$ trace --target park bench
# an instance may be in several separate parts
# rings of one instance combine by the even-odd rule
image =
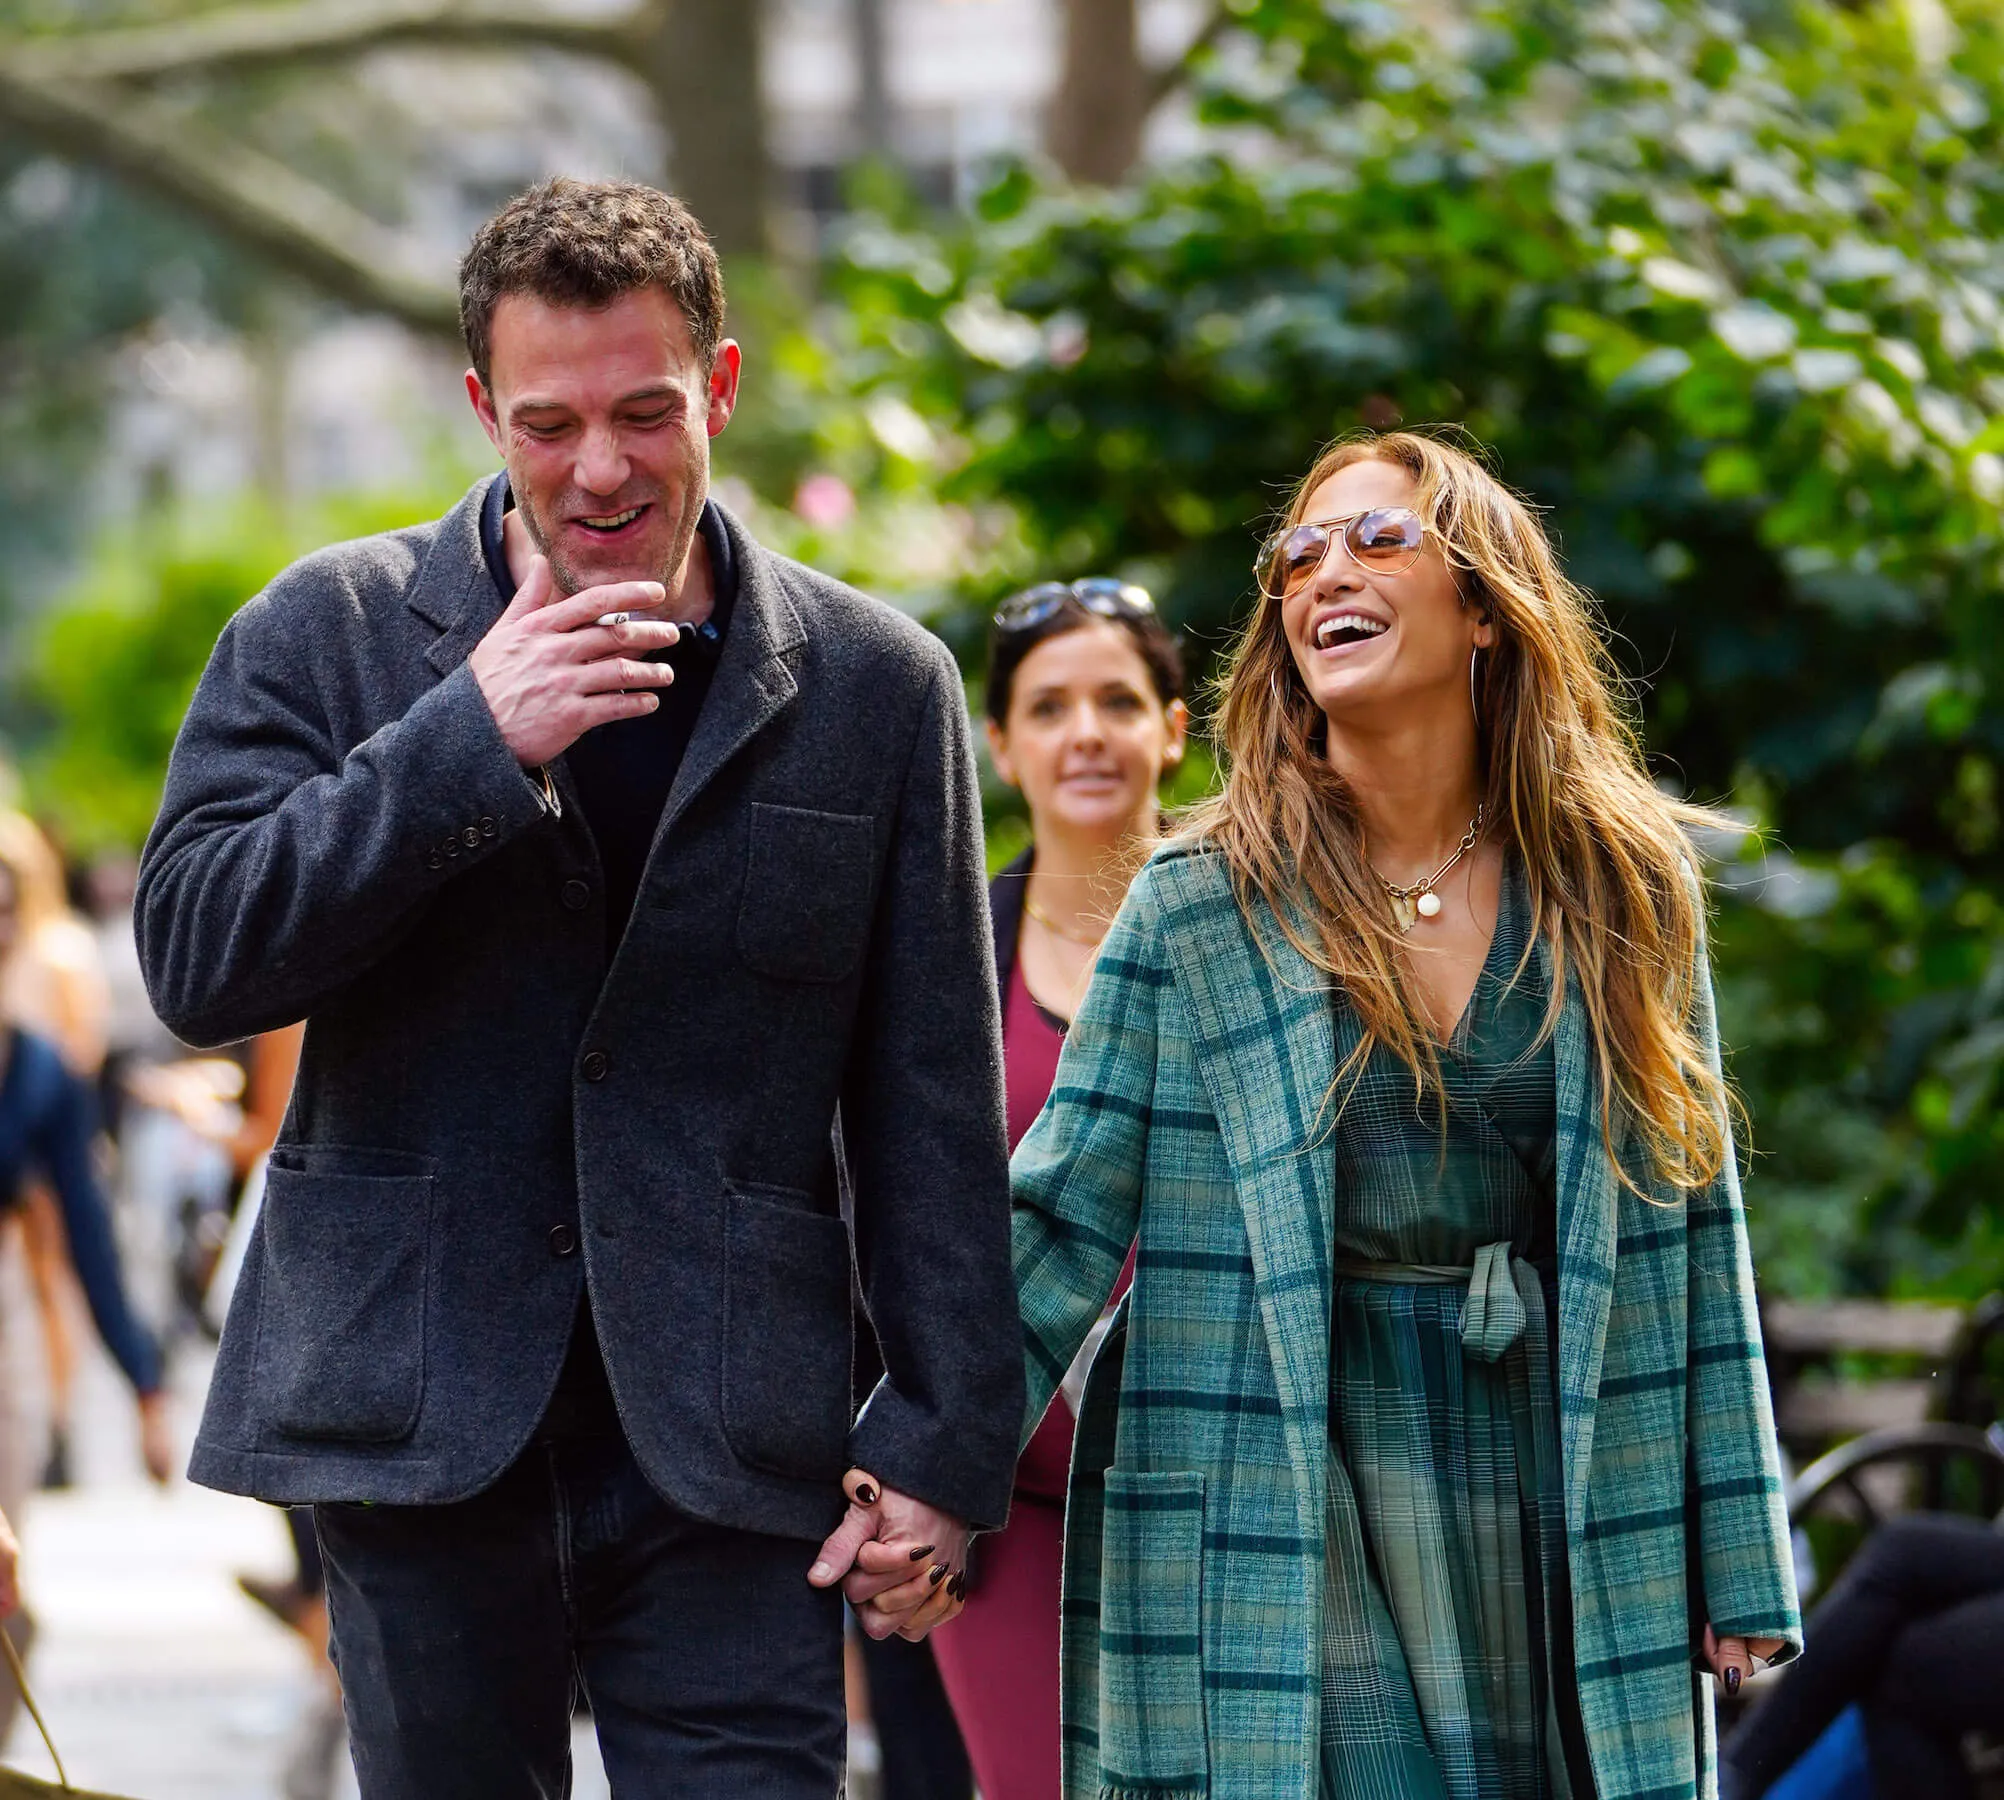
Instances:
[[[1918,1507],[1997,1515],[2004,1510],[2004,1457],[1985,1430],[1997,1420],[2004,1389],[2004,1295],[1993,1295],[1971,1309],[1923,1303],[1865,1301],[1769,1301],[1762,1310],[1779,1436],[1798,1472],[1790,1486],[1790,1516],[1810,1537],[1820,1579],[1827,1580],[1867,1532],[1892,1514]]]

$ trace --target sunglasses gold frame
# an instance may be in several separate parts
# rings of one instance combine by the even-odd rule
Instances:
[[[1269,583],[1269,573],[1282,545],[1297,532],[1319,529],[1326,534],[1319,552],[1305,570],[1309,578],[1324,565],[1332,543],[1341,543],[1347,556],[1360,567],[1380,573],[1399,574],[1410,568],[1424,552],[1426,539],[1434,530],[1416,510],[1407,506],[1370,507],[1354,513],[1320,520],[1302,520],[1276,531],[1263,543],[1255,563],[1255,579],[1264,598],[1282,600],[1288,590],[1285,584],[1277,588]],[[1353,530],[1363,519],[1382,514],[1402,515],[1419,522],[1420,540],[1402,562],[1360,554],[1352,539]]]

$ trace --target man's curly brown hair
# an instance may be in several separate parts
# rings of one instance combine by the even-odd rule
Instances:
[[[460,318],[472,364],[483,385],[490,385],[492,316],[497,303],[508,294],[528,294],[554,305],[595,308],[609,305],[624,294],[653,286],[661,288],[686,317],[700,365],[707,375],[722,337],[726,302],[718,258],[703,228],[681,202],[656,188],[629,182],[589,182],[558,176],[538,184],[509,202],[477,231],[460,267]]]

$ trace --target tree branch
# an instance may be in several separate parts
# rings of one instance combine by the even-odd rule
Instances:
[[[277,161],[130,93],[27,79],[8,57],[0,60],[0,127],[17,131],[39,148],[114,173],[133,185],[182,206],[218,232],[352,306],[388,314],[433,338],[457,338],[457,299],[451,287],[412,271],[407,249],[394,233],[338,197]]]
[[[1191,78],[1200,59],[1238,21],[1229,7],[1220,4],[1215,6],[1203,25],[1177,57],[1149,74],[1145,102],[1145,113],[1151,113]]]
[[[646,36],[655,23],[652,4],[613,16],[576,16],[556,12],[543,0],[299,0],[285,6],[231,6],[170,23],[14,41],[3,54],[18,74],[38,82],[140,81],[324,60],[398,43],[453,43],[483,46],[553,48],[608,59],[635,68],[641,63]]]

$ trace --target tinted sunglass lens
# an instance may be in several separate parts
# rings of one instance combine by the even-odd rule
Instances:
[[[1299,526],[1285,534],[1280,543],[1276,558],[1277,573],[1284,586],[1290,588],[1313,573],[1325,557],[1330,541],[1330,532],[1326,526],[1313,524]]]
[[[1351,522],[1346,532],[1346,545],[1359,562],[1402,567],[1417,557],[1424,541],[1424,526],[1417,514],[1406,508],[1380,508],[1366,512]]]
[[[1004,602],[994,615],[994,625],[1007,632],[1031,629],[1052,617],[1071,597],[1070,586],[1060,583],[1043,583],[1014,595]]]

